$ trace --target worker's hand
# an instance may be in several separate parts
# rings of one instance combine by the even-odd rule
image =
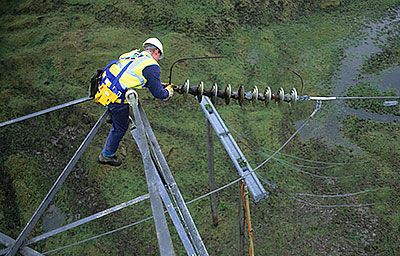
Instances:
[[[170,84],[168,85],[163,89],[166,89],[167,90],[169,94],[167,98],[164,99],[164,101],[165,101],[169,100],[172,96],[173,94],[173,90],[172,85],[174,84]]]
[[[164,89],[166,89],[166,87],[175,85],[172,83],[161,83]]]

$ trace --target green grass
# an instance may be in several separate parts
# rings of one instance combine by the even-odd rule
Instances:
[[[300,79],[287,70],[287,66],[301,74],[305,82],[304,94],[316,95],[328,92],[330,81],[342,57],[342,47],[357,42],[359,29],[363,24],[360,17],[374,18],[399,1],[324,1],[312,3],[305,1],[272,1],[267,5],[257,6],[249,1],[225,1],[222,8],[215,2],[178,1],[174,5],[155,0],[146,2],[69,0],[65,1],[16,1],[0,14],[0,66],[5,76],[0,77],[0,122],[86,96],[91,74],[123,53],[139,47],[147,37],[158,36],[164,44],[166,56],[160,63],[163,81],[167,81],[171,64],[180,57],[224,55],[225,59],[190,61],[177,64],[174,69],[173,82],[180,85],[188,78],[192,86],[202,81],[208,89],[215,81],[222,90],[229,83],[235,91],[241,84],[249,91],[255,84],[261,92],[269,85],[274,93],[282,86],[287,93],[294,87],[300,90]],[[283,151],[308,159],[338,162],[363,162],[319,171],[321,175],[336,176],[359,175],[353,178],[328,181],[305,176],[272,160],[259,173],[280,187],[278,191],[264,185],[271,193],[270,198],[258,204],[250,204],[255,237],[255,250],[258,255],[298,253],[304,255],[355,254],[396,255],[399,250],[397,243],[399,222],[398,199],[398,126],[350,118],[343,123],[344,135],[366,152],[361,156],[342,147],[330,148],[317,139],[302,143],[295,138]],[[0,129],[1,146],[0,232],[16,237],[104,109],[92,103],[86,103]],[[147,193],[147,187],[141,156],[129,133],[124,137],[118,153],[125,162],[120,168],[97,165],[96,159],[105,141],[110,125],[104,125],[52,202],[73,220],[84,217]],[[186,100],[176,94],[170,102],[157,101],[146,91],[139,91],[140,98],[167,161],[185,200],[191,200],[208,192],[207,149],[204,113],[191,96]],[[256,146],[277,150],[296,129],[292,122],[305,119],[312,112],[313,104],[301,103],[290,109],[285,104],[279,108],[273,104],[267,107],[262,104],[239,106],[235,103],[226,106],[221,99],[215,106],[221,116],[242,134],[256,141]],[[239,184],[217,193],[219,226],[213,228],[210,214],[209,199],[205,198],[188,206],[210,255],[238,255],[237,202],[239,198]],[[129,229],[61,251],[58,255],[158,255],[153,220]],[[41,242],[33,248],[43,252],[134,222],[151,215],[150,203],[146,201],[81,227]],[[282,190],[319,193],[352,192],[377,186],[392,188],[354,199],[312,202],[325,204],[384,202],[383,205],[360,209],[320,209],[302,205],[288,197]],[[219,141],[214,136],[217,188],[237,179],[237,172]],[[239,144],[253,167],[265,159]],[[176,255],[186,255],[177,235],[170,224]],[[372,232],[379,231],[373,241],[367,244],[365,230]],[[42,233],[41,220],[34,230],[34,234]],[[344,38],[354,38],[346,44]]]
[[[387,90],[383,92],[379,92],[378,86],[367,83],[360,83],[347,89],[347,96],[358,97],[377,97],[392,96],[396,96],[396,93],[394,89]],[[357,109],[361,108],[373,112],[381,114],[389,114],[400,115],[398,108],[398,106],[394,106],[386,107],[383,105],[384,101],[389,101],[387,100],[373,100],[353,100],[347,104],[353,108]]]

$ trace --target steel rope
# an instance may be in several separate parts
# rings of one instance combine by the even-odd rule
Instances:
[[[285,160],[273,157],[272,158],[277,161],[281,162],[284,165],[291,167],[295,170],[304,174],[320,178],[331,179],[340,179],[345,178],[356,177],[360,175],[354,175],[339,177],[328,176],[315,174],[305,171],[301,170],[295,166],[299,166],[305,168],[323,169],[335,167],[335,165],[344,165],[347,163],[331,163],[327,162],[315,161],[304,159],[279,152],[280,153],[284,155],[303,160],[305,161],[323,163],[333,165],[331,166],[319,167],[315,167],[296,164]],[[236,137],[233,133],[233,135],[236,139],[255,153],[266,155],[267,157],[271,155],[269,155],[263,152],[254,149],[239,138],[240,137],[247,141],[248,143],[252,144],[251,141],[238,132],[225,120],[221,117],[227,124],[229,128],[233,130],[237,135]],[[267,150],[272,151],[272,150],[267,149]],[[302,127],[298,128],[301,129]],[[266,181],[265,178],[264,181]],[[270,185],[269,183],[267,182]]]
[[[288,154],[280,152],[279,153],[279,154],[296,159],[307,162],[323,164],[330,165],[334,165],[332,166],[339,165],[354,164],[358,164],[361,162],[346,163],[342,163],[328,162],[311,160],[302,158]],[[258,146],[257,143],[247,138],[240,133],[232,127],[232,125],[223,118],[221,116],[221,118],[233,132],[237,134],[239,137],[244,139],[245,140],[250,144]],[[299,165],[301,166],[299,167],[314,168],[332,168],[330,167],[308,167]],[[264,147],[260,147],[261,149],[266,150],[273,152],[275,151]],[[251,147],[247,145],[251,150],[252,149]],[[245,145],[246,145],[244,142],[241,142]],[[296,165],[297,164],[291,163],[294,165]],[[286,161],[290,163],[292,162]],[[241,141],[240,139],[237,140]]]
[[[308,172],[300,169],[294,166],[292,166],[290,162],[286,163],[285,162],[284,160],[276,158],[273,158],[273,159],[282,163],[282,165],[284,165],[293,169],[301,173],[312,176],[319,178],[332,179],[342,179],[356,177],[361,176],[359,175],[353,175],[338,177],[330,176],[320,175]]]
[[[94,236],[90,238],[79,241],[75,243],[64,246],[59,248],[42,253],[45,255],[54,252],[71,247],[82,243],[87,242],[91,240],[99,238],[106,235],[111,234],[116,232],[127,228],[141,223],[145,221],[149,220],[153,218],[153,216],[152,216],[141,220],[127,225],[110,231],[103,233],[99,235]]]
[[[339,177],[327,176],[315,174],[305,171],[304,171],[300,169],[295,166],[292,166],[295,164],[288,161],[285,161],[285,160],[273,157],[272,159],[282,163],[282,165],[284,165],[290,167],[299,172],[312,176],[320,178],[333,179],[338,179],[354,177],[360,176],[358,175],[354,175]],[[252,150],[252,152],[265,155],[266,155],[267,157],[271,155],[266,154],[263,152]],[[251,149],[248,145],[242,142],[244,145],[250,149]],[[236,136],[233,136],[237,139],[241,142]],[[313,168],[317,168],[319,167],[315,167]],[[322,169],[323,167],[319,168]],[[335,166],[330,166],[333,167]],[[314,167],[309,167],[312,168]],[[329,168],[331,167],[326,167]]]
[[[350,207],[366,207],[376,205],[381,205],[381,203],[377,203],[361,204],[352,204],[334,205],[323,205],[311,203],[307,201],[297,198],[293,196],[289,196],[292,198],[302,203],[310,205],[316,207],[329,208],[333,208]]]
[[[297,156],[291,155],[284,153],[281,152],[279,153],[285,156],[293,158],[299,160],[312,163],[317,163],[329,165],[342,165],[355,164],[359,164],[363,162],[342,163],[328,162],[313,160],[305,159]],[[263,150],[267,150],[273,152],[273,150],[265,148],[266,147],[261,147]]]
[[[379,96],[365,97],[359,96],[361,97],[342,96],[331,96],[323,97],[304,96],[300,96],[299,99],[300,100],[314,100],[321,101],[340,100],[344,100],[363,99],[400,99],[400,97],[398,96]],[[301,98],[303,97],[303,99]]]
[[[376,188],[378,189],[373,189],[367,190],[351,193],[344,194],[326,195],[321,195],[304,193],[292,192],[285,192],[292,195],[304,196],[313,197],[327,198],[331,198],[346,197],[353,196],[365,193],[374,192],[380,190],[387,189],[389,188]]]
[[[294,137],[312,118],[318,111],[320,108],[317,107],[310,116],[295,132],[282,146],[269,157],[260,164],[255,168],[254,167],[253,172],[260,168],[261,167],[267,162],[284,148]]]
[[[296,166],[304,168],[315,169],[326,169],[335,167],[335,165],[327,166],[320,166],[322,167],[314,166],[309,166],[297,164],[286,160],[274,157],[273,158],[273,159],[283,163],[286,163],[287,165]],[[251,146],[242,141],[239,137],[233,134],[232,134],[235,138],[254,153],[263,155],[267,157],[271,156],[269,155],[264,152],[258,150],[254,150]]]
[[[316,108],[310,116],[296,131],[284,144],[267,159],[250,172],[243,176],[219,188],[209,192],[190,201],[186,203],[186,205],[190,204],[199,200],[205,197],[215,193],[236,183],[244,179],[248,175],[254,172],[268,161],[287,145],[293,138],[311,119],[320,108]],[[43,253],[43,254],[47,254],[61,250],[70,247],[107,235],[127,228],[136,225],[153,218],[153,216],[141,220],[113,230],[87,239],[82,240],[72,244],[65,246]],[[313,206],[320,207],[356,207],[365,206],[378,205],[376,204],[352,205],[321,205],[313,204],[303,200],[293,197],[291,197],[299,201],[302,201]],[[257,173],[257,175],[262,176]]]
[[[366,190],[353,193],[344,194],[338,195],[322,195],[310,194],[302,193],[288,192],[281,189],[279,189],[277,185],[273,184],[274,185],[274,189],[278,189],[284,192],[289,195],[289,197],[290,197],[298,201],[312,206],[319,207],[331,208],[340,207],[363,207],[375,205],[380,205],[380,203],[361,204],[355,205],[356,204],[334,205],[323,205],[311,203],[309,202],[290,195],[292,194],[296,195],[305,196],[315,197],[330,198],[347,197],[357,195],[359,194],[373,192],[379,190],[386,189],[390,189],[388,188],[381,188],[370,190]],[[257,173],[256,173],[261,180],[266,183],[269,184],[269,183],[264,177]]]
[[[119,231],[136,225],[153,218],[153,216],[151,216],[141,220],[124,226],[104,233],[83,240],[55,249],[42,253],[44,255],[74,246],[86,242],[114,233]],[[205,194],[186,203],[186,205],[197,201],[203,198],[219,191],[232,185],[241,180],[243,179],[241,178],[238,179],[234,181],[223,186],[210,192]]]
[[[268,161],[287,145],[294,137],[312,118],[320,108],[318,107],[317,107],[310,116],[296,131],[283,145],[268,158],[259,165],[254,169],[243,176],[219,188],[209,192],[190,201],[186,203],[186,205],[197,201],[205,197],[215,193],[236,183],[245,178],[245,177],[258,169]],[[89,241],[95,239],[99,238],[106,235],[111,234],[116,232],[141,223],[148,220],[153,218],[153,216],[152,216],[141,220],[113,230],[104,233],[99,235],[94,236],[90,238],[82,240],[72,244],[68,245],[43,253],[43,254],[47,254],[61,250],[70,247]]]
[[[274,157],[273,158],[273,159],[282,163],[285,164],[295,167],[298,167],[312,169],[325,169],[334,168],[335,166],[336,165],[324,166],[310,166],[298,164],[282,159]],[[253,150],[253,153],[255,153],[263,155],[267,157],[271,156],[270,155],[263,152],[257,150]]]

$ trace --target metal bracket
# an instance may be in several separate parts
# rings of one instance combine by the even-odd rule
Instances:
[[[242,152],[234,140],[230,132],[226,126],[213,105],[211,101],[207,96],[203,96],[203,98],[200,104],[207,118],[211,124],[216,133],[235,166],[238,171],[240,176],[244,178],[246,184],[255,201],[258,202],[264,199],[268,198],[268,193],[263,187],[256,175],[252,170],[252,169]],[[211,107],[212,111],[210,111],[209,106]]]

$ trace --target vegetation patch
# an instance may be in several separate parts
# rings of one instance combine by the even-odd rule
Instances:
[[[364,109],[375,113],[384,114],[389,114],[400,115],[399,109],[399,105],[389,106],[384,106],[384,101],[390,101],[389,99],[385,100],[375,99],[362,99],[358,100],[356,99],[354,100],[348,100],[346,103],[353,108],[358,109]],[[382,92],[379,90],[377,85],[374,85],[367,82],[364,82],[348,88],[346,96],[353,97],[376,97],[393,96],[397,96],[397,95],[394,89],[386,90]]]
[[[395,30],[389,36],[387,40],[383,46],[381,46],[382,50],[379,52],[374,54],[365,61],[362,68],[362,72],[369,74],[381,71],[391,67],[400,65],[400,43],[399,45],[400,37],[400,33],[398,33],[399,29]],[[397,28],[400,28],[398,25]]]
[[[398,208],[400,192],[399,188],[398,171],[397,171],[400,166],[400,148],[398,142],[400,138],[400,129],[398,125],[393,123],[389,124],[360,119],[355,117],[351,117],[343,121],[343,128],[345,136],[359,146],[372,157],[364,175],[370,176],[368,180],[386,189],[373,196],[373,200],[383,203],[373,209],[373,212],[379,216],[379,228],[377,237],[370,246],[370,248],[379,252],[385,251],[390,254],[396,254],[399,250],[398,245],[391,244],[391,241],[400,239],[399,234],[400,220],[397,207]]]
[[[348,1],[338,0],[310,1],[279,0],[275,1],[224,1],[220,2],[176,1],[172,4],[164,1],[90,1],[84,0],[50,1],[18,0],[11,3],[3,1],[0,19],[0,67],[5,75],[0,77],[0,118],[1,122],[86,96],[89,80],[93,72],[125,52],[141,47],[142,41],[151,36],[158,36],[165,46],[166,57],[160,62],[163,82],[169,80],[169,69],[173,62],[182,57],[224,55],[225,59],[181,62],[174,69],[172,83],[181,84],[188,78],[192,86],[204,81],[207,88],[216,82],[221,90],[229,83],[235,91],[242,84],[248,92],[255,84],[261,92],[269,85],[274,93],[282,86],[288,93],[292,87],[300,88],[300,81],[287,67],[301,74],[305,82],[304,94],[315,95],[328,91],[331,78],[342,57],[342,42],[358,33],[363,24],[360,17],[382,16],[386,8],[396,6],[399,1],[389,0]],[[389,124],[390,129],[367,122],[349,119],[344,125],[345,134],[367,152],[362,156],[341,147],[331,149],[315,138],[303,144],[295,138],[283,151],[310,160],[348,163],[342,167],[314,171],[316,175],[353,176],[349,179],[323,180],[301,174],[293,168],[272,160],[258,172],[282,189],[278,191],[266,185],[272,196],[259,204],[250,204],[254,226],[256,254],[264,255],[289,254],[366,254],[397,255],[398,195],[390,190],[354,199],[331,201],[310,200],[315,203],[346,203],[391,202],[387,205],[370,207],[364,210],[316,208],[293,200],[284,191],[327,193],[350,192],[380,186],[398,187],[397,156],[390,148],[398,149],[397,129]],[[105,109],[89,102],[0,129],[1,204],[0,231],[15,238]],[[106,125],[101,128],[52,202],[66,215],[68,223],[147,193],[147,189],[141,156],[129,133],[124,137],[117,154],[125,161],[121,167],[98,166],[96,159],[106,139],[110,126]],[[189,201],[208,192],[205,117],[196,100],[175,95],[168,103],[156,100],[146,91],[139,91],[140,99],[184,198]],[[215,105],[221,116],[236,129],[257,143],[253,146],[276,150],[296,131],[293,122],[306,118],[312,111],[312,105],[305,103],[292,108],[257,105],[225,105],[221,99]],[[240,185],[228,187],[217,194],[219,227],[212,227],[208,197],[191,204],[189,208],[210,255],[238,255],[237,215]],[[151,220],[120,232],[60,251],[59,255],[115,255],[128,253],[134,255],[158,255],[154,224]],[[147,201],[42,242],[32,247],[43,252],[105,232],[151,216],[151,207]],[[222,146],[215,137],[215,163],[217,188],[238,178],[238,174]],[[250,163],[255,166],[267,158],[242,147]],[[171,231],[177,255],[185,255],[176,232]],[[40,223],[33,230],[34,235],[43,232]],[[286,160],[305,165],[302,161],[279,156]],[[366,88],[362,95],[376,92]],[[378,224],[383,231],[377,234]],[[320,84],[329,84],[322,90]]]

